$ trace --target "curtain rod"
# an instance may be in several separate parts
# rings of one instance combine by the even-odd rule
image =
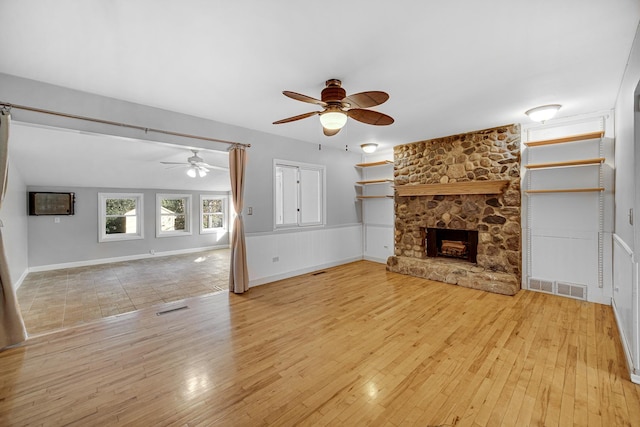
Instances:
[[[152,132],[175,136],[201,140],[245,147],[251,147],[251,144],[241,143],[206,137],[183,133],[145,127],[136,125],[93,118],[71,114],[42,109],[26,106],[8,103],[4,102],[0,102],[0,106],[2,110],[10,110],[14,108],[29,111],[57,116],[68,118],[81,120],[110,125],[145,131],[145,133]]]

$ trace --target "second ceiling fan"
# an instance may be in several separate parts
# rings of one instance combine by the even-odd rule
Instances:
[[[276,121],[272,124],[281,124],[319,115],[323,127],[323,131],[326,136],[335,136],[346,123],[348,117],[363,123],[380,126],[393,124],[394,119],[388,115],[375,111],[365,109],[385,103],[390,98],[387,93],[380,91],[368,91],[347,96],[345,91],[341,86],[341,81],[337,79],[326,80],[326,86],[322,91],[320,100],[299,93],[288,91],[283,91],[284,96],[300,101],[315,104],[324,107],[324,111],[314,111]]]

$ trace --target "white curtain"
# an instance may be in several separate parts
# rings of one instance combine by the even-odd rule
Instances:
[[[19,343],[27,339],[27,335],[23,320],[20,311],[16,295],[11,282],[9,269],[4,247],[2,233],[2,228],[0,228],[0,318],[1,322],[0,331],[0,348],[2,348]],[[3,111],[0,115],[0,209],[6,192],[8,173],[8,152],[10,119],[10,115]]]
[[[229,152],[229,158],[232,200],[236,215],[233,226],[233,232],[231,238],[231,251],[229,285],[229,291],[239,294],[249,290],[249,279],[246,258],[246,251],[243,220],[242,215],[245,172],[247,161],[246,150],[241,146],[233,146]]]

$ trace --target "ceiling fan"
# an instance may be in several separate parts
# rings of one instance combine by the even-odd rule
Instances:
[[[348,116],[363,123],[380,126],[393,124],[394,119],[388,115],[375,111],[364,109],[379,105],[387,101],[390,97],[387,93],[380,91],[368,91],[347,96],[345,91],[341,86],[341,81],[337,79],[326,80],[326,86],[321,93],[321,100],[291,91],[283,91],[284,95],[295,100],[315,104],[324,107],[323,111],[310,112],[273,122],[273,124],[287,123],[319,114],[325,136],[335,136],[346,123]]]
[[[212,169],[224,170],[228,170],[228,168],[207,164],[204,159],[198,156],[198,150],[191,149],[193,156],[188,157],[186,162],[169,162],[163,161],[159,163],[170,165],[180,165],[188,167],[187,171],[187,175],[190,177],[195,178],[196,176],[203,177]]]

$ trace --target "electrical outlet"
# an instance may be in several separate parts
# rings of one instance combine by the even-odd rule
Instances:
[[[279,257],[273,257],[272,260],[272,262],[279,262]]]
[[[60,218],[58,217],[54,217],[54,223],[58,224],[59,222],[60,224]]]
[[[155,251],[156,250],[152,249],[148,252],[152,255],[155,255]]]

